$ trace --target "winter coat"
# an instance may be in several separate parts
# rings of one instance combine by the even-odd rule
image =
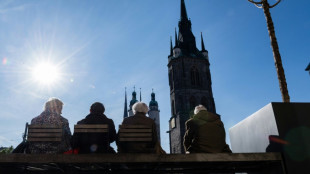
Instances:
[[[108,134],[102,133],[74,133],[72,142],[74,148],[79,148],[79,153],[83,154],[84,153],[113,153],[114,150],[111,151],[110,143],[114,142],[116,139],[116,133],[115,126],[113,120],[108,118],[103,114],[94,114],[90,113],[90,114],[86,116],[86,118],[81,120],[76,124],[107,124],[109,129],[109,130]]]
[[[151,127],[152,129],[153,140],[151,143],[139,142],[118,142],[117,140],[118,152],[121,153],[165,153],[161,148],[159,143],[158,141],[156,127],[154,120],[148,117],[143,113],[137,113],[133,116],[131,116],[124,119],[122,123],[124,125],[147,125]]]
[[[231,151],[225,141],[225,133],[224,126],[219,116],[207,111],[203,110],[195,115],[185,123],[186,127],[186,132],[184,136],[184,140],[183,144],[184,144],[185,151],[189,151],[191,153],[212,153],[231,152]]]

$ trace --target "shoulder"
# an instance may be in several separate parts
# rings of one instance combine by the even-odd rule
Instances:
[[[68,119],[67,119],[60,115],[60,118],[62,122],[66,124],[67,123],[69,123]]]

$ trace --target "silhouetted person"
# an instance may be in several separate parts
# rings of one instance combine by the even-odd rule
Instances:
[[[153,138],[151,143],[139,142],[117,142],[118,150],[119,153],[156,153],[161,154],[166,153],[162,149],[158,141],[156,127],[154,120],[146,116],[146,114],[148,111],[148,107],[145,103],[141,102],[136,102],[132,107],[132,108],[134,115],[126,118],[123,120],[122,125],[145,125],[150,126],[152,130],[152,134]]]
[[[207,111],[207,110],[203,105],[195,106],[194,114],[196,114],[184,124],[186,124],[186,131],[183,144],[184,144],[185,151],[192,153],[218,153],[225,152],[232,153],[229,147],[225,141],[225,131],[224,126],[219,116],[213,113]]]
[[[60,100],[56,98],[51,98],[45,103],[44,110],[40,115],[36,117],[31,120],[31,125],[47,125],[62,126],[64,133],[63,139],[61,143],[55,142],[30,142],[27,151],[29,153],[48,153],[46,154],[55,153],[62,153],[71,149],[70,141],[71,137],[71,132],[69,126],[68,120],[61,116],[63,106],[63,102]]]
[[[107,124],[109,129],[108,130],[108,134],[104,133],[74,133],[73,140],[73,147],[75,148],[79,148],[79,153],[115,153],[114,148],[110,147],[110,143],[114,142],[116,139],[116,132],[114,123],[112,119],[106,118],[108,117],[104,114],[105,108],[103,104],[99,102],[96,102],[91,105],[90,110],[90,114],[89,114],[83,119],[76,124]]]

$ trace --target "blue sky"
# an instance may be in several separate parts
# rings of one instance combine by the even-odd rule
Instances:
[[[65,103],[63,114],[69,121],[71,127],[88,114],[90,105],[98,100],[106,105],[106,115],[114,120],[116,126],[120,124],[123,116],[124,100],[124,89],[126,86],[129,100],[134,87],[142,89],[142,100],[147,103],[152,99],[150,95],[153,87],[160,107],[162,147],[169,153],[168,121],[170,117],[170,102],[167,67],[167,57],[170,52],[170,36],[174,36],[174,29],[177,25],[180,15],[180,0],[95,0],[91,1],[81,0],[54,1],[26,0],[0,0],[0,88],[0,146],[17,145],[22,139],[25,123],[41,113],[44,102],[50,97],[58,97]],[[228,129],[245,118],[271,102],[281,102],[281,96],[264,15],[262,10],[245,0],[185,0],[188,15],[191,19],[193,33],[196,37],[197,46],[200,50],[200,32],[203,32],[205,46],[209,52],[213,91],[216,107],[224,122],[229,144]],[[271,10],[290,95],[292,102],[310,102],[310,75],[304,70],[310,61],[309,51],[310,35],[310,4],[307,0],[291,1],[285,0]],[[56,64],[61,71],[61,78],[50,86],[43,85],[35,81],[32,74],[33,67],[40,62],[47,61]]]

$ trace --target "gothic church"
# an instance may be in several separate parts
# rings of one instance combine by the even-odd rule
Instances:
[[[191,21],[188,17],[184,0],[181,0],[181,17],[177,27],[179,28],[178,35],[175,30],[175,44],[173,48],[172,40],[170,38],[170,54],[168,57],[168,67],[170,91],[171,111],[171,117],[169,121],[170,153],[185,153],[183,146],[183,139],[185,132],[185,123],[193,113],[194,107],[199,104],[203,105],[211,112],[216,113],[215,105],[211,86],[212,84],[211,80],[210,67],[208,52],[205,48],[202,35],[201,36],[201,50],[197,50],[195,38],[192,32],[191,25]]]

